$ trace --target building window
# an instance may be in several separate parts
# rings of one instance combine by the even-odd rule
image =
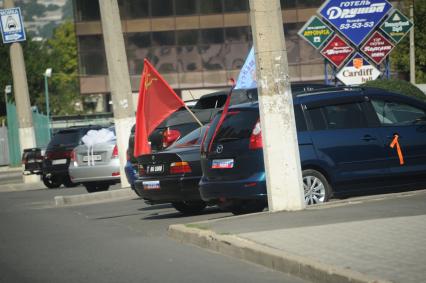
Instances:
[[[131,33],[125,34],[126,41],[127,43],[126,45],[128,49],[133,49],[150,47],[151,45],[151,40],[150,33],[146,32],[147,33]]]
[[[79,52],[94,51],[100,50],[104,50],[104,43],[102,35],[90,35],[86,36],[79,36],[78,39],[79,48]]]
[[[224,12],[243,12],[247,11],[249,6],[248,4],[248,0],[224,0]]]
[[[203,0],[201,1],[200,2],[200,10],[201,14],[219,14],[223,12],[222,3],[222,1],[220,0]],[[224,0],[226,1],[228,0]]]
[[[198,1],[196,0],[175,0],[175,5],[176,15],[180,16],[183,15],[191,15],[198,14]]]
[[[98,51],[82,52],[80,54],[80,73],[83,75],[106,75],[108,74],[107,70],[105,53],[103,49]]]
[[[199,42],[199,30],[184,30],[180,31],[177,31],[176,33],[177,41],[177,45],[197,45]]]
[[[225,40],[227,43],[230,42],[247,42],[249,41],[251,36],[250,33],[250,29],[247,27],[233,27],[231,28],[225,28]]]
[[[280,0],[281,8],[281,9],[285,9],[294,8],[296,7],[296,1],[298,0]]]
[[[119,0],[120,12],[122,20],[123,19],[132,19],[145,18],[149,17],[149,0]]]
[[[175,32],[173,31],[164,31],[162,32],[152,32],[152,46],[166,46],[175,45]]]
[[[220,44],[224,42],[224,33],[222,28],[214,28],[212,29],[205,29],[201,30],[201,43],[206,44]]]
[[[164,17],[171,16],[174,14],[173,11],[173,0],[152,0],[151,3],[151,15],[154,17]]]
[[[100,20],[100,13],[99,4],[98,0],[77,0],[75,1],[76,5],[76,9],[77,21],[95,21]]]

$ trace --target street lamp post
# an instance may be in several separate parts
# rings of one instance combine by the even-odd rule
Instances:
[[[44,75],[45,91],[46,110],[46,114],[48,119],[48,128],[47,126],[48,133],[49,138],[51,134],[50,125],[50,113],[49,102],[48,83],[48,78],[51,77],[52,73],[52,68],[47,68],[45,71]]]

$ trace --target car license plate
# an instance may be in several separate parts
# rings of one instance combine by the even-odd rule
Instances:
[[[55,159],[57,160],[52,160],[52,165],[65,164],[67,163],[67,159]]]
[[[160,184],[159,180],[156,180],[152,181],[143,181],[143,186],[144,190],[156,190],[160,189]]]
[[[162,173],[164,168],[163,165],[151,165],[147,166],[147,173]]]
[[[97,161],[101,161],[102,159],[101,155],[96,155],[90,156],[90,155],[88,156],[84,156],[83,158],[83,162],[88,162],[89,158],[91,160]]]
[[[232,159],[215,159],[213,160],[212,161],[212,169],[230,169],[234,167],[234,160]]]

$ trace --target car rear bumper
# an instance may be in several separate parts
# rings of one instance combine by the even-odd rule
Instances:
[[[266,199],[267,197],[265,175],[264,171],[260,173],[256,173],[248,178],[239,180],[223,181],[224,180],[216,181],[207,181],[204,177],[200,179],[199,187],[200,193],[202,200],[209,202],[215,202],[220,200],[237,199]]]
[[[71,165],[69,168],[69,174],[72,182],[77,183],[89,182],[104,181],[109,181],[112,183],[116,183],[120,182],[120,168],[119,161],[118,159],[108,164],[103,165],[87,166],[75,166]]]
[[[177,177],[161,178],[161,180],[157,178],[138,178],[135,182],[135,189],[140,195],[144,199],[151,203],[167,203],[180,201],[201,200],[200,193],[199,195],[198,185],[200,178],[199,176],[191,177],[182,177],[181,176]],[[145,190],[143,186],[143,181],[154,181],[159,180],[160,182],[160,189],[155,189]]]

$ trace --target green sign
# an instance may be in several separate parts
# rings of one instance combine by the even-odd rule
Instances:
[[[383,23],[380,28],[384,31],[383,32],[387,34],[394,42],[399,43],[405,35],[409,32],[413,25],[413,23],[404,15],[399,11],[395,9],[390,15]]]
[[[298,33],[299,35],[311,44],[314,48],[319,49],[327,40],[333,33],[333,30],[326,25],[321,19],[316,16],[312,16],[308,22],[304,25]]]

